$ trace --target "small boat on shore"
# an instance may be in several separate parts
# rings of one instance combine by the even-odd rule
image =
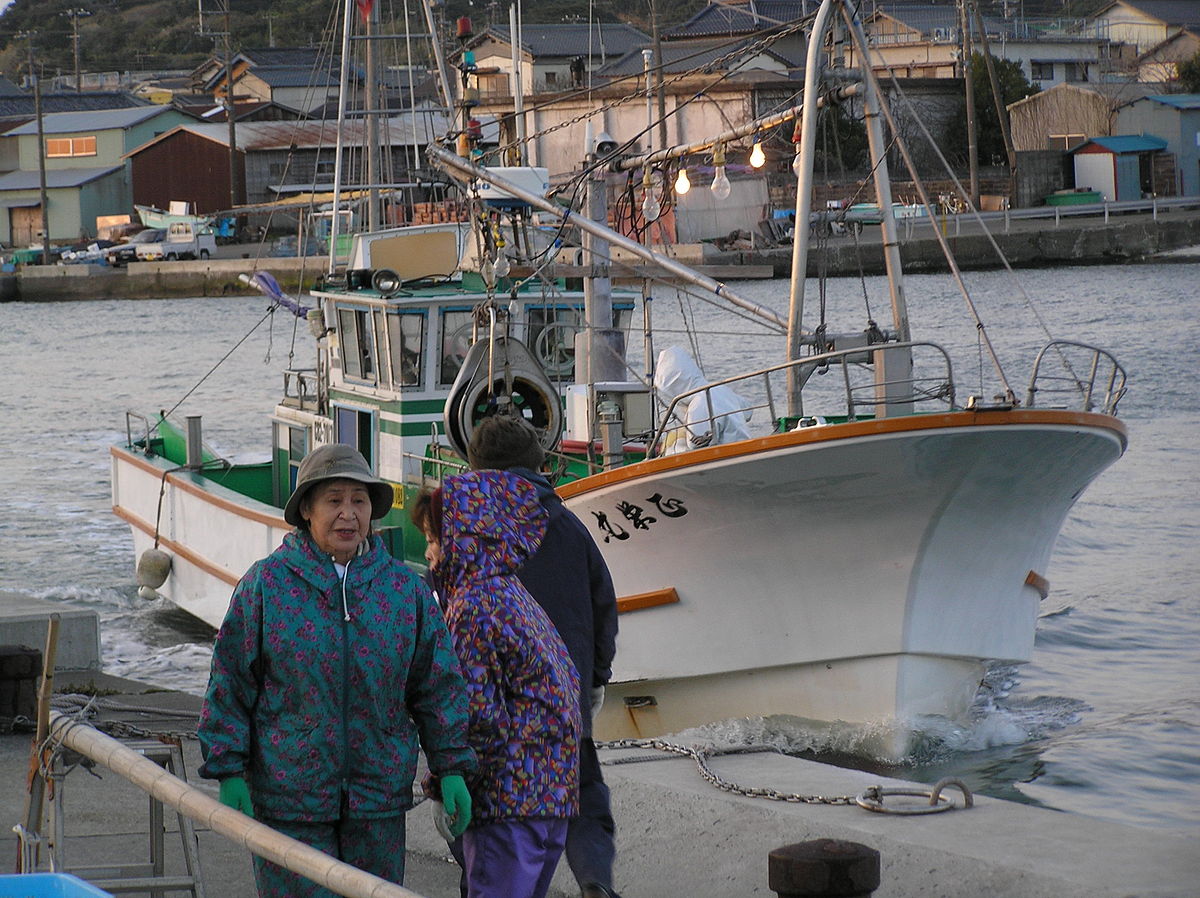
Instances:
[[[257,465],[233,465],[204,447],[199,423],[127,415],[127,440],[112,448],[113,510],[130,524],[139,559],[151,549],[169,558],[139,582],[215,626],[242,571],[274,548],[287,530],[281,511],[303,456],[327,442],[352,443],[396,489],[396,507],[380,522],[391,551],[419,565],[425,544],[405,512],[416,491],[461,467],[472,428],[487,414],[520,414],[542,431],[559,493],[595,536],[618,588],[621,634],[608,701],[596,725],[600,737],[654,736],[729,717],[787,714],[824,721],[899,723],[873,752],[890,758],[905,754],[909,729],[924,715],[959,717],[968,707],[989,664],[1029,661],[1051,551],[1064,519],[1087,485],[1124,453],[1127,437],[1115,411],[1125,389],[1125,372],[1108,351],[1076,341],[1051,339],[1033,361],[1020,393],[997,360],[991,390],[962,396],[946,349],[910,334],[876,91],[868,71],[863,84],[894,321],[886,329],[866,319],[860,329],[804,328],[800,322],[809,231],[797,229],[788,320],[605,227],[599,160],[591,158],[584,208],[564,210],[537,188],[541,170],[480,166],[472,154],[433,149],[430,159],[464,184],[477,230],[466,254],[458,224],[408,227],[354,235],[349,257],[297,300],[260,273],[246,279],[309,324],[314,364],[283,371],[283,397],[270,416],[271,455]],[[651,377],[641,376],[625,345],[652,330],[646,296],[613,289],[607,269],[608,246],[617,246],[789,336],[789,357],[713,383],[680,351],[663,352]],[[821,57],[810,52],[796,221],[809,218]],[[584,265],[559,265],[566,250],[531,238],[534,212],[583,231]],[[843,0],[824,0],[815,20],[814,47],[837,14],[862,35]],[[612,161],[623,167],[650,166],[650,158]],[[474,186],[485,181],[498,189],[485,200]]]

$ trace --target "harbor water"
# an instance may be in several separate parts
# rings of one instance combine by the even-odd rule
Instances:
[[[1051,334],[1110,348],[1130,373],[1130,388],[1119,409],[1131,435],[1128,453],[1087,490],[1069,516],[1046,575],[1052,585],[1043,606],[1032,663],[990,672],[969,722],[930,722],[915,756],[906,765],[871,768],[907,779],[926,781],[957,775],[981,793],[1142,826],[1184,828],[1200,822],[1200,553],[1197,549],[1200,496],[1200,353],[1189,337],[1200,290],[1200,263],[1047,269],[1020,272],[1021,288],[1003,271],[967,275],[985,330],[978,330],[955,286],[945,276],[917,276],[905,281],[914,335],[950,348],[961,392],[992,397],[997,381],[978,336],[988,334],[1015,393],[1022,397],[1033,357]],[[111,513],[108,446],[126,435],[126,410],[203,415],[206,440],[228,457],[267,458],[270,410],[281,392],[283,367],[312,365],[312,338],[283,311],[270,315],[261,297],[0,304],[4,352],[0,375],[0,487],[7,512],[0,516],[0,588],[100,613],[104,671],[195,693],[205,688],[213,632],[167,604],[137,598],[129,528]],[[780,360],[785,342],[758,325],[664,286],[654,296],[655,349],[678,343],[694,351],[712,379]],[[774,719],[725,722],[688,735],[718,744],[766,742],[807,757],[871,767],[870,760],[846,761],[863,733]],[[841,279],[807,287],[805,322],[812,327],[826,307],[835,330],[862,330],[868,315],[886,327],[891,316],[882,280]],[[788,284],[774,281],[733,283],[740,294],[786,314]],[[642,356],[636,327],[629,355]]]

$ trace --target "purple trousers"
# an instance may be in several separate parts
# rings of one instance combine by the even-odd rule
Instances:
[[[468,898],[545,898],[558,862],[565,846],[568,824],[567,819],[537,819],[533,820],[505,820],[467,829],[462,838],[462,843]]]

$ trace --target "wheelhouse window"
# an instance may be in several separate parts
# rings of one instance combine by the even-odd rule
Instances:
[[[550,377],[570,377],[574,374],[575,352],[574,348],[576,335],[584,329],[583,308],[577,305],[546,305],[527,307],[527,344]],[[614,302],[612,327],[625,332],[627,340],[632,317],[633,303]]]
[[[95,135],[86,137],[62,138],[46,138],[46,158],[60,158],[90,156],[95,156],[97,152]]]
[[[363,381],[376,382],[376,360],[370,313],[366,310],[361,310],[343,307],[338,309],[338,317],[341,342],[341,355],[343,374],[348,377]]]
[[[411,313],[389,314],[387,320],[387,326],[391,352],[391,364],[392,376],[396,385],[400,387],[416,387],[421,385],[423,381],[422,353],[424,345],[426,315],[419,313]]]
[[[440,330],[441,338],[441,357],[439,371],[439,384],[444,385],[452,384],[460,369],[470,346],[473,332],[472,310],[468,309],[459,310],[443,310],[441,314]]]
[[[386,312],[377,309],[374,313],[374,331],[376,343],[374,356],[377,361],[378,381],[379,386],[386,388],[391,388],[392,379],[387,342]]]

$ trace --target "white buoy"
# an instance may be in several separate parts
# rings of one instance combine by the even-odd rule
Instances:
[[[136,570],[139,595],[145,598],[156,598],[156,590],[165,582],[170,573],[172,564],[172,558],[168,553],[156,548],[151,548],[142,553],[138,560]]]

